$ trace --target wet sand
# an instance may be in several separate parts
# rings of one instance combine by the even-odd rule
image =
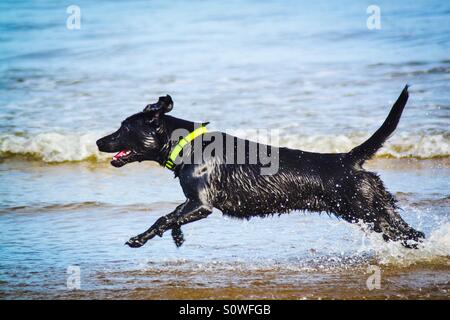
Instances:
[[[18,288],[12,292],[2,292],[0,298],[51,299],[450,299],[449,261],[446,259],[407,267],[382,267],[380,286],[369,289],[367,283],[368,279],[373,273],[362,266],[331,270],[324,267],[314,270],[286,270],[281,266],[264,269],[257,269],[253,266],[240,265],[233,268],[222,268],[218,265],[210,266],[207,270],[200,268],[186,269],[181,262],[180,269],[167,266],[160,268],[149,267],[145,270],[108,272],[97,272],[92,280],[98,288],[94,290],[61,290],[57,293],[29,291],[24,288]]]

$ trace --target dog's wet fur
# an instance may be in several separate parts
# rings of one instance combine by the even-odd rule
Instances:
[[[175,243],[178,247],[185,241],[180,226],[208,217],[214,208],[219,209],[223,214],[238,218],[247,218],[272,214],[279,214],[296,210],[333,214],[351,223],[362,223],[372,230],[381,234],[386,241],[400,241],[405,247],[414,248],[424,237],[423,233],[415,230],[406,223],[397,212],[396,199],[387,191],[378,175],[362,168],[363,163],[374,155],[396,128],[408,98],[408,86],[406,86],[392,108],[388,116],[380,128],[365,142],[346,153],[315,153],[285,148],[275,148],[279,153],[279,170],[273,175],[261,175],[262,163],[227,164],[222,157],[211,156],[198,163],[177,163],[173,169],[187,199],[172,212],[158,219],[147,231],[130,239],[126,244],[132,247],[140,247],[157,235],[161,236],[170,229]],[[171,96],[159,97],[158,102],[147,106],[144,111],[133,115],[124,120],[117,131],[98,140],[97,144],[100,151],[111,153],[119,152],[110,163],[119,168],[130,162],[150,160],[164,165],[172,149],[176,143],[172,138],[173,130],[184,129],[191,132],[201,124],[165,115],[174,108]],[[208,146],[210,136],[219,134],[226,138],[231,138],[227,134],[214,132],[204,134],[201,145],[203,149]],[[234,147],[239,143],[245,143],[247,153],[251,144],[263,145],[233,137]],[[191,153],[196,152],[194,147],[189,149]]]

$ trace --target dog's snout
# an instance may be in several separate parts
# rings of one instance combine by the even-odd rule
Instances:
[[[103,143],[102,139],[98,139],[96,142],[96,144],[99,150],[102,151]]]
[[[98,146],[99,151],[104,152],[110,152],[110,148],[111,149],[109,144],[107,140],[106,142],[106,137],[101,138],[96,141],[97,148]]]
[[[121,140],[119,139],[119,135],[117,132],[103,137],[97,140],[96,143],[97,146],[100,152],[117,152],[125,148],[120,144]]]

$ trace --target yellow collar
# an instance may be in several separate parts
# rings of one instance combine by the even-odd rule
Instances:
[[[186,136],[180,139],[171,152],[169,156],[169,157],[165,163],[165,167],[173,171],[176,158],[178,157],[184,146],[191,142],[197,137],[207,132],[207,128],[203,125],[191,132]]]

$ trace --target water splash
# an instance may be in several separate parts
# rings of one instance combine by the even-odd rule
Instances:
[[[432,231],[422,243],[418,244],[418,249],[408,249],[404,247],[398,242],[385,242],[382,238],[380,234],[374,233],[366,233],[370,243],[369,247],[366,246],[364,249],[370,248],[370,249],[374,254],[375,259],[378,264],[390,267],[407,267],[421,264],[446,265],[450,267],[450,222],[447,222],[440,225]]]

